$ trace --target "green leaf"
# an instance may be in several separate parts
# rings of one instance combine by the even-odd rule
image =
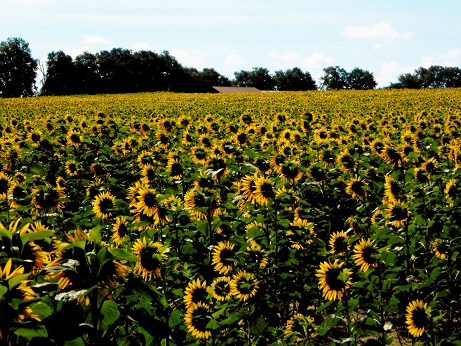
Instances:
[[[250,332],[255,335],[258,336],[262,336],[265,328],[265,321],[263,318],[259,317],[254,325],[251,327]]]
[[[19,336],[21,336],[29,340],[35,337],[47,337],[48,335],[47,331],[44,325],[37,325],[39,326],[34,326],[29,328],[25,327],[16,329],[14,333]]]
[[[66,341],[64,344],[64,346],[85,346],[85,344],[84,340],[80,337],[77,338],[69,341]]]
[[[215,319],[212,319],[207,323],[206,328],[207,329],[214,330],[219,329],[219,325]]]
[[[52,311],[50,307],[46,304],[42,302],[38,302],[36,303],[31,305],[31,307],[33,311],[34,314],[38,315],[41,321],[52,314]]]
[[[110,250],[109,249],[110,254],[117,260],[122,261],[130,261],[135,262],[138,260],[137,256],[131,253],[119,248],[115,248]]]
[[[116,322],[120,315],[120,312],[117,305],[114,301],[110,300],[106,300],[103,304],[101,310],[102,317],[100,328],[104,330],[108,328],[111,325]]]
[[[0,297],[4,295],[8,290],[8,288],[4,286],[0,285]]]
[[[101,233],[102,226],[96,226],[98,227],[94,227],[89,233],[89,239],[94,242],[97,243],[98,243],[102,240]]]
[[[0,237],[5,237],[11,240],[12,240],[12,232],[5,228],[1,222],[0,223]]]
[[[46,176],[46,172],[45,168],[41,165],[35,162],[34,162],[30,164],[29,172],[32,174],[34,174],[42,176]]]
[[[318,331],[319,335],[324,335],[340,321],[340,318],[337,317],[333,315],[328,315],[322,324],[319,326]]]
[[[22,274],[14,277],[9,280],[8,281],[9,290],[11,291],[14,287],[18,285],[30,275],[30,273],[25,273],[27,274]]]
[[[182,321],[181,314],[179,310],[175,309],[176,310],[173,310],[169,318],[169,324],[170,328],[173,328],[178,325],[182,323]]]
[[[31,241],[41,240],[51,236],[54,234],[54,231],[41,231],[37,232],[27,233],[20,237],[21,239],[22,244],[24,245],[30,242]]]

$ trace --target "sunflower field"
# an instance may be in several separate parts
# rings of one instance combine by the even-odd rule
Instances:
[[[183,94],[165,93],[0,99],[0,345],[416,345],[461,345],[460,251],[461,238],[461,90],[400,90],[234,94]]]

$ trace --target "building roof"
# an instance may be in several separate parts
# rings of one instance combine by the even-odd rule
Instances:
[[[261,92],[260,90],[255,87],[236,87],[218,86],[213,86],[213,90],[214,89],[220,93],[237,93],[256,92]]]

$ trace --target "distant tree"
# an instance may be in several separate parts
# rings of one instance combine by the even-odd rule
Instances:
[[[144,50],[133,53],[133,57],[136,63],[136,74],[135,78],[137,91],[155,91],[166,90],[167,86],[164,63],[163,58],[157,53],[147,50]]]
[[[33,95],[35,86],[36,71],[38,64],[36,60],[32,58],[31,51],[27,42],[21,38],[10,38],[5,41],[0,42],[0,97],[12,97],[29,96]]]
[[[101,78],[102,89],[107,93],[119,93],[134,92],[135,76],[134,72],[135,68],[135,62],[131,50],[120,48],[114,48],[110,51],[102,51],[96,55],[99,73]]]
[[[48,54],[46,64],[46,77],[42,86],[41,93],[43,95],[67,95],[74,94],[76,90],[76,72],[72,57],[66,54],[62,51],[58,51],[56,52],[52,52]]]
[[[292,91],[313,90],[317,90],[316,84],[309,72],[303,72],[300,68],[296,67],[285,71],[275,71],[273,79],[274,81],[276,90],[285,91]]]
[[[457,67],[446,67],[445,70],[445,78],[446,80],[445,87],[450,88],[452,88],[461,87],[461,68]]]
[[[204,68],[200,74],[200,77],[201,81],[207,85],[212,86],[230,86],[231,84],[230,80],[225,76],[222,75],[212,68]]]
[[[76,57],[74,61],[76,77],[76,84],[75,89],[77,93],[82,94],[94,94],[102,92],[101,85],[101,79],[98,68],[97,59],[96,55],[88,52],[84,52]]]
[[[357,67],[347,74],[347,88],[355,90],[371,90],[375,88],[377,84],[372,73]]]
[[[234,73],[235,78],[233,84],[237,86],[248,87],[255,87],[261,90],[274,90],[275,83],[271,76],[266,68],[255,68],[251,71],[247,71],[243,70]]]
[[[410,73],[405,73],[403,74],[398,76],[398,83],[394,85],[394,87],[401,88],[415,89],[419,89],[422,88],[422,82],[418,76]]]
[[[348,75],[345,69],[338,66],[331,66],[323,69],[324,74],[321,78],[322,87],[327,90],[331,90],[346,89],[348,88]]]

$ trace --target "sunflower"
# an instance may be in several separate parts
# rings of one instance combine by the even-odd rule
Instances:
[[[420,337],[423,333],[426,327],[430,326],[430,314],[426,303],[421,300],[417,299],[409,303],[406,308],[406,312],[405,316],[406,318],[406,322],[409,333],[415,337]]]
[[[314,234],[314,224],[304,219],[296,218],[290,223],[290,227],[286,234],[290,242],[292,247],[298,250],[304,249],[304,246],[312,243],[313,241],[312,237]]]
[[[92,209],[95,215],[99,218],[104,220],[112,216],[113,211],[115,207],[115,196],[106,191],[107,192],[102,192],[98,194],[95,198]]]
[[[187,327],[188,332],[198,339],[208,339],[211,335],[212,331],[206,328],[208,323],[212,318],[212,311],[209,305],[201,302],[199,303],[186,310],[184,317],[185,326]]]
[[[34,195],[32,201],[34,204],[36,209],[44,214],[48,214],[53,213],[57,211],[61,211],[65,205],[63,200],[66,196],[63,188],[57,187],[53,187],[48,185],[48,186],[32,190]]]
[[[83,135],[81,134],[76,130],[72,128],[67,132],[66,138],[66,142],[68,146],[72,146],[76,148],[77,148],[82,144],[83,140]]]
[[[249,245],[246,249],[244,256],[246,259],[245,263],[248,265],[250,264],[256,266],[257,269],[262,269],[268,264],[268,260],[266,255],[263,253],[265,252],[261,247],[255,240],[251,240]]]
[[[259,287],[257,281],[252,273],[248,273],[244,270],[242,270],[235,274],[234,274],[230,283],[231,290],[231,294],[235,296],[239,299],[245,301],[254,296],[255,296]]]
[[[212,264],[215,264],[214,269],[220,273],[218,274],[227,274],[231,270],[233,266],[235,261],[234,256],[235,255],[234,250],[235,245],[227,241],[226,242],[220,241],[218,245],[214,247],[212,254]]]
[[[134,268],[134,272],[140,273],[145,281],[150,280],[154,277],[160,277],[161,273],[161,267],[168,256],[164,253],[168,251],[161,243],[149,241],[144,237],[141,239],[137,239],[132,247],[132,252],[139,258]]]
[[[292,318],[288,320],[285,329],[285,333],[287,336],[296,335],[296,342],[300,343],[304,341],[312,341],[318,336],[317,327],[314,322],[313,318],[309,316],[305,316],[300,313],[296,313]]]
[[[1,265],[0,268],[0,280],[2,279],[6,281],[10,280],[10,279],[23,274],[24,272],[24,268],[23,266],[19,266],[12,271],[12,258],[9,258],[7,262],[2,269]]]
[[[2,171],[1,173],[0,171],[0,200],[2,200],[6,199],[8,194],[8,190],[11,184],[12,180],[10,176]]]
[[[145,184],[152,184],[155,180],[157,177],[156,169],[153,165],[149,164],[147,164],[143,166],[141,170],[141,174],[142,178],[141,177],[141,182]]]
[[[361,177],[357,177],[359,178],[351,178],[346,187],[346,193],[347,193],[357,200],[363,201],[365,200],[367,195],[368,185]]]
[[[31,201],[29,196],[32,192],[30,188],[27,186],[21,184],[17,181],[13,181],[10,187],[7,192],[8,198],[11,204],[11,208],[15,208],[27,206],[29,205]]]
[[[340,170],[347,173],[353,169],[355,165],[354,159],[352,158],[350,153],[348,149],[346,148],[337,156],[336,161],[339,166]]]
[[[341,232],[336,232],[331,235],[330,238],[329,242],[330,248],[331,248],[330,253],[339,255],[340,256],[344,256],[349,249],[349,238],[346,232],[344,231],[339,231]]]
[[[208,289],[205,281],[201,282],[199,278],[190,282],[185,290],[185,294],[184,295],[183,300],[186,306],[186,309],[188,309],[199,303],[207,304]]]
[[[77,164],[75,160],[67,160],[65,164],[65,172],[70,176],[76,176],[78,173],[78,168]]]
[[[349,288],[352,283],[350,277],[353,272],[346,268],[342,269],[340,268],[345,264],[337,259],[332,263],[326,261],[320,264],[320,269],[317,269],[315,274],[319,279],[319,285],[322,290],[323,296],[328,300],[341,300],[345,290]]]
[[[219,301],[223,301],[228,300],[232,296],[230,283],[231,279],[231,278],[224,276],[214,279],[213,281],[209,288],[209,290],[215,299]]]
[[[443,260],[444,260],[448,257],[449,253],[449,248],[448,244],[444,241],[438,238],[433,241],[433,250],[436,257],[437,258]]]
[[[456,179],[451,179],[446,183],[444,191],[446,197],[449,202],[450,207],[453,207],[454,205],[454,201],[455,197],[459,194],[459,190],[457,186],[456,185],[457,182]],[[1,174],[0,176],[1,178]],[[1,179],[0,181],[1,183]]]
[[[182,161],[181,157],[177,154],[173,152],[168,155],[168,159],[166,167],[166,171],[170,173],[170,177],[173,179],[180,179],[184,173],[184,170],[182,166]]]
[[[159,212],[159,204],[157,200],[157,195],[156,190],[151,188],[145,187],[141,187],[138,192],[136,207],[137,211],[142,213],[149,217],[153,216]]]
[[[387,201],[393,203],[397,201],[399,196],[402,192],[402,189],[399,184],[393,177],[393,176],[389,174],[385,176],[384,191],[385,201]]]
[[[112,233],[112,238],[117,245],[118,245],[122,244],[125,239],[125,238],[129,233],[130,231],[128,223],[126,219],[126,217],[122,216],[121,217],[117,217],[112,229],[113,235]]]
[[[242,195],[246,201],[250,203],[254,203],[256,202],[256,198],[255,193],[256,189],[255,182],[258,178],[257,174],[256,173],[252,176],[246,176],[241,179],[239,187],[239,191],[238,193]]]
[[[37,129],[31,129],[31,131],[27,134],[27,138],[29,142],[35,146],[38,146],[43,137],[43,135],[41,131]]]
[[[406,204],[400,201],[401,200],[397,200],[394,202],[389,202],[387,205],[386,213],[389,220],[393,226],[399,228],[403,226],[407,220],[411,213]]]
[[[289,161],[291,162],[286,162],[282,164],[278,167],[277,172],[283,181],[285,181],[289,182],[293,184],[294,182],[300,180],[303,175],[298,162],[296,161]]]
[[[220,205],[221,201],[220,197],[215,190],[206,188],[201,189],[192,189],[187,192],[184,197],[184,206],[187,211],[189,211],[194,218],[201,220],[212,218],[221,214]]]
[[[254,180],[254,190],[253,194],[254,196],[253,201],[260,204],[265,206],[269,205],[271,201],[275,197],[274,188],[274,182],[270,178],[264,177],[259,177]]]
[[[139,168],[141,169],[145,167],[147,165],[152,165],[154,164],[154,160],[152,156],[152,152],[144,150],[142,150],[140,154],[137,156],[136,160]]]
[[[355,264],[360,267],[363,272],[367,272],[370,267],[378,267],[378,261],[374,256],[378,254],[376,246],[370,239],[364,240],[366,239],[361,239],[358,244],[354,245],[354,255],[351,256],[355,260]]]
[[[386,163],[391,164],[394,166],[392,167],[397,167],[401,165],[402,163],[402,157],[397,149],[393,148],[390,144],[386,144],[383,151],[382,155]]]

